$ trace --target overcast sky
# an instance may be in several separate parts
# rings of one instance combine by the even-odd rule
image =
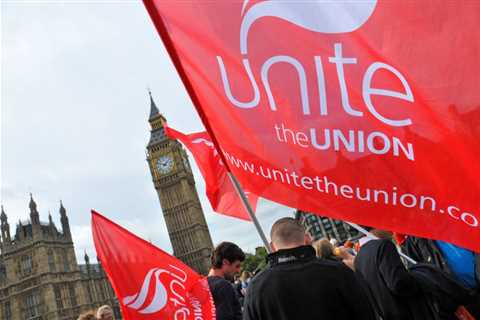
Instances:
[[[33,193],[42,221],[48,221],[48,210],[59,227],[59,200],[62,199],[70,219],[77,256],[82,264],[84,251],[95,257],[89,222],[91,207],[167,251],[172,251],[157,195],[152,182],[145,155],[145,147],[149,137],[148,113],[149,101],[146,87],[150,87],[158,107],[173,127],[184,132],[201,131],[203,127],[141,1],[9,1],[1,0],[1,201],[8,216],[12,234],[19,219],[29,218],[29,192]],[[261,243],[252,224],[216,214],[212,210],[206,198],[204,182],[191,158],[199,194],[214,243],[225,240],[234,241],[249,252]],[[257,211],[258,216],[267,233],[272,223],[279,217],[293,214],[293,209],[262,200]]]

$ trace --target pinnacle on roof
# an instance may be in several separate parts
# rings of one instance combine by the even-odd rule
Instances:
[[[31,192],[30,194],[30,199],[29,206],[31,210],[32,211],[36,211],[37,207],[37,205],[35,201],[33,200],[33,196]]]
[[[150,107],[150,113],[149,120],[150,120],[158,116],[160,113],[154,101],[150,90],[148,90],[148,94],[149,92],[151,106]]]
[[[4,210],[4,208],[2,204],[1,206],[1,212],[0,217],[2,221],[6,221],[7,220],[7,216]]]
[[[59,211],[61,215],[66,215],[66,210],[63,205],[62,200],[60,200],[60,207]]]

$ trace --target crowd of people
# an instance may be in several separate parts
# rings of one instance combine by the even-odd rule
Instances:
[[[274,223],[270,231],[272,253],[267,256],[268,263],[264,269],[254,274],[243,272],[240,278],[235,278],[239,273],[246,254],[235,243],[223,242],[216,247],[211,255],[212,266],[207,279],[215,302],[217,320],[250,320],[335,319],[430,320],[463,320],[480,319],[480,254],[444,242],[412,237],[395,238],[391,232],[368,228],[371,234],[360,239],[355,243],[349,241],[340,245],[333,244],[329,239],[321,239],[312,243],[312,239],[301,223],[291,218],[282,218]],[[407,262],[399,253],[400,249],[417,263]]]
[[[91,310],[81,314],[78,318],[78,320],[114,320],[114,315],[113,311],[111,307],[107,305],[103,305],[96,310]]]

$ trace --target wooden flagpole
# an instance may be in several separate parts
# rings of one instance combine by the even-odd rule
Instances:
[[[249,202],[247,197],[244,192],[240,184],[232,172],[228,171],[227,173],[234,186],[236,191],[249,215],[256,229],[266,248],[268,253],[272,252],[270,245],[260,224]]]

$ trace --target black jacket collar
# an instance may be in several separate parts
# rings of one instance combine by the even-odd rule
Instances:
[[[267,256],[267,260],[271,266],[275,265],[287,263],[291,263],[297,261],[308,261],[313,259],[316,257],[314,248],[309,245],[300,246],[295,248],[289,249],[283,249],[276,252],[272,253]]]

